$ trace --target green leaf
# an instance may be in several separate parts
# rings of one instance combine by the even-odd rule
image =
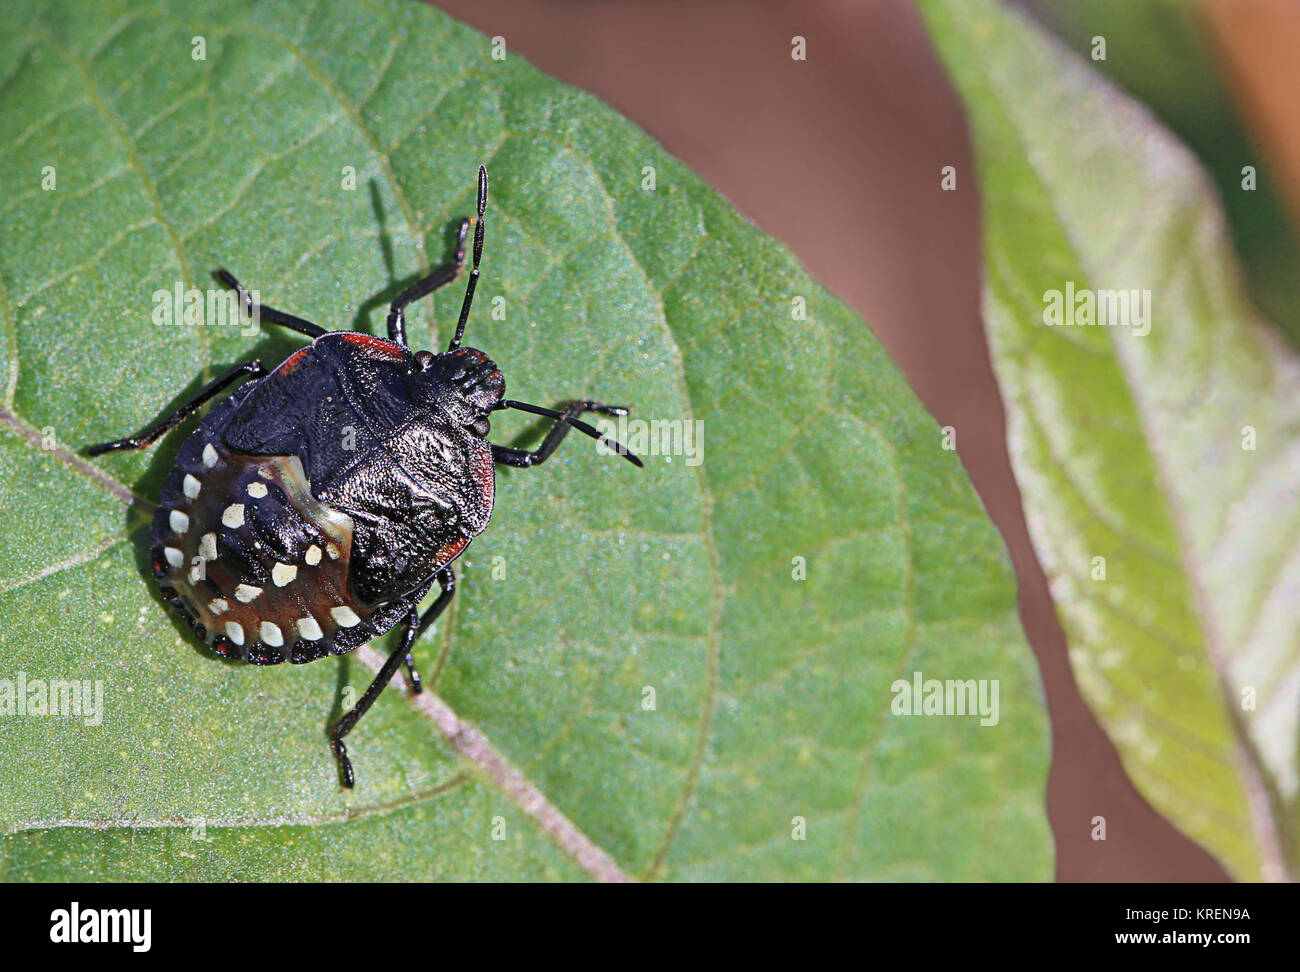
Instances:
[[[13,878],[566,878],[585,874],[683,879],[899,878],[1044,879],[1052,872],[1043,796],[1048,750],[1040,683],[1015,615],[1015,589],[1002,546],[952,452],[864,324],[656,143],[588,95],[559,85],[445,16],[415,3],[5,4],[0,39],[0,143],[6,192],[0,258],[8,388],[0,434],[0,675],[102,682],[103,721],[0,715],[2,876]],[[633,406],[635,418],[703,422],[703,463],[652,453],[641,471],[573,438],[542,468],[500,471],[494,522],[459,562],[460,588],[451,610],[417,646],[417,661],[435,693],[417,706],[390,689],[349,739],[360,785],[341,792],[324,735],[346,686],[362,691],[379,656],[368,648],[339,661],[265,669],[221,663],[199,649],[162,606],[147,571],[145,517],[182,435],[151,451],[84,462],[75,449],[136,430],[220,368],[256,355],[273,364],[302,343],[295,335],[151,323],[155,290],[210,285],[209,270],[225,265],[274,305],[331,326],[382,333],[387,298],[448,254],[458,218],[471,211],[478,162],[492,172],[484,275],[466,338],[500,362],[514,396],[547,404],[586,394]],[[932,678],[999,679],[1000,718],[891,716],[892,682],[917,670]],[[416,347],[445,343],[462,293],[455,286],[415,305],[409,331]],[[495,442],[535,441],[538,427],[516,412],[496,424]],[[45,165],[57,169],[57,190],[40,188]]]
[[[1239,879],[1296,876],[1296,750],[1300,652],[1300,361],[1244,297],[1214,191],[1196,161],[1143,110],[1024,18],[990,2],[927,0],[922,7],[942,56],[965,101],[974,135],[984,209],[987,320],[996,371],[1007,403],[1011,452],[1034,543],[1049,578],[1081,690],[1118,747],[1131,778],[1153,805],[1206,847]],[[1078,290],[1151,290],[1149,333],[1141,326],[1048,326],[1044,314],[1051,290],[1064,292],[1068,281]]]
[[[1252,141],[1220,67],[1221,53],[1213,49],[1216,40],[1206,28],[1202,5],[1181,0],[1032,0],[1032,10],[1075,50],[1090,53],[1094,36],[1107,37],[1107,57],[1090,63],[1153,111],[1199,158],[1219,191],[1230,238],[1241,261],[1249,294],[1294,343],[1300,346],[1300,240],[1290,219],[1287,202],[1267,165],[1259,165],[1260,150]],[[1240,191],[1245,164],[1255,166],[1256,186],[1251,191]]]

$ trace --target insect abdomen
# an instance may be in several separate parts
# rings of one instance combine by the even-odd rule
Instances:
[[[385,611],[386,604],[362,608],[349,594],[348,574],[353,532],[352,518],[314,500],[301,463],[296,456],[260,457],[233,454],[224,449],[217,433],[225,407],[218,407],[185,444],[164,486],[153,526],[153,568],[165,595],[178,602],[198,636],[222,656],[259,664],[300,663],[351,650],[390,627],[404,612]]]

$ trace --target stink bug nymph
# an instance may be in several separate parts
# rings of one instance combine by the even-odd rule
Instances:
[[[484,240],[488,174],[479,166],[476,220],[462,219],[455,257],[415,283],[393,300],[387,319],[388,340],[351,331],[331,331],[296,316],[254,303],[252,295],[225,269],[215,275],[238,292],[248,313],[313,339],[269,373],[258,359],[233,367],[135,436],[91,447],[87,454],[148,447],[200,407],[242,379],[251,379],[212,408],[182,446],[163,485],[152,527],[151,565],[164,597],[186,617],[196,637],[222,657],[256,664],[303,663],[348,652],[400,623],[403,636],[365,693],[329,732],[344,786],[353,786],[354,775],[343,740],[404,663],[413,692],[422,688],[411,654],[412,645],[446,607],[456,590],[452,563],[489,522],[494,502],[495,464],[526,468],[546,461],[572,427],[594,438],[638,466],[641,460],[579,418],[584,412],[622,416],[627,410],[589,400],[572,401],[558,411],[504,398],[505,381],[496,364],[482,351],[460,345],[477,285]],[[472,266],[453,338],[444,353],[408,349],[404,316],[407,305],[460,277],[470,225],[474,226]],[[492,411],[518,409],[555,420],[535,452],[487,443]],[[418,604],[436,582],[441,593],[422,614]]]

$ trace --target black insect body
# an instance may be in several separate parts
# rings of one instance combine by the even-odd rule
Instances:
[[[639,466],[641,460],[578,418],[584,411],[619,416],[627,410],[584,399],[559,411],[504,399],[505,379],[486,353],[460,345],[476,287],[484,239],[487,174],[480,166],[472,268],[455,333],[446,353],[408,350],[403,310],[409,303],[460,277],[470,220],[462,221],[456,257],[407,289],[390,305],[387,340],[356,332],[330,332],[313,323],[253,302],[251,295],[224,269],[216,276],[240,292],[248,311],[314,339],[268,374],[258,360],[239,365],[219,376],[185,404],[135,436],[89,448],[87,454],[146,447],[240,378],[254,378],[211,409],[182,447],[162,490],[152,529],[152,567],[165,597],[186,616],[196,635],[222,657],[258,664],[304,663],[353,649],[400,623],[404,636],[364,695],[330,732],[345,786],[355,781],[343,740],[404,662],[413,691],[421,688],[409,649],[446,607],[456,588],[451,564],[487,525],[493,508],[496,464],[526,467],[545,461],[572,427],[596,438]],[[509,407],[556,419],[536,452],[488,444],[489,414]],[[441,594],[422,615],[417,605],[436,582]]]

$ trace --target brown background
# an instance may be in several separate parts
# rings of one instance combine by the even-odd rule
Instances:
[[[438,0],[437,5],[487,34],[505,36],[508,49],[554,76],[595,93],[648,131],[769,233],[787,243],[815,277],[863,314],[939,424],[956,427],[959,453],[1010,551],[1021,585],[1022,621],[1040,664],[1051,714],[1054,753],[1046,801],[1057,844],[1057,876],[1061,881],[1227,880],[1218,864],[1153,811],[1131,786],[1112,746],[1080,699],[1042,571],[1033,553],[1006,450],[1002,404],[993,378],[980,317],[978,200],[969,144],[958,102],[937,62],[916,13],[907,0],[784,2],[765,0],[582,2],[575,0]],[[958,167],[958,192],[939,191],[939,171],[944,164]],[[1107,841],[1091,840],[1091,819],[1099,814],[1107,819]],[[807,61],[790,59],[791,36],[807,38]]]

